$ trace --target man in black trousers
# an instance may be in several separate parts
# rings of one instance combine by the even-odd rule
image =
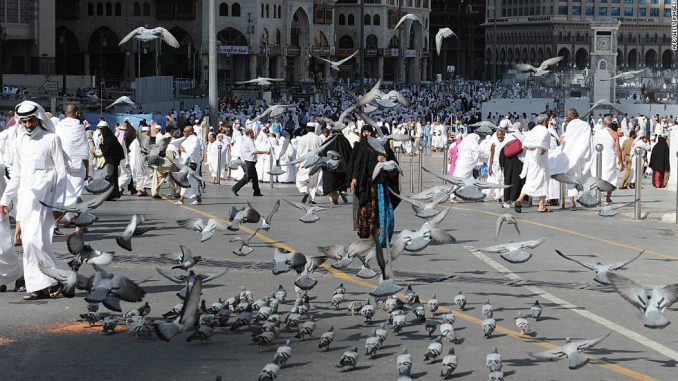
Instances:
[[[270,154],[270,151],[257,151],[253,140],[254,136],[253,130],[248,129],[242,139],[241,148],[241,159],[245,162],[244,175],[232,188],[232,192],[237,196],[240,189],[251,180],[254,192],[253,196],[263,196],[260,191],[258,181],[258,176],[256,168],[257,154]]]

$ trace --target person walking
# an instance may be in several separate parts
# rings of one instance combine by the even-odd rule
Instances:
[[[257,155],[260,154],[270,154],[270,151],[260,151],[256,149],[254,142],[254,133],[252,129],[248,129],[245,134],[245,137],[241,140],[240,155],[245,164],[244,167],[244,176],[232,187],[232,191],[235,196],[238,196],[239,190],[251,180],[254,193],[253,196],[258,197],[263,196],[259,187],[257,169],[256,171]]]

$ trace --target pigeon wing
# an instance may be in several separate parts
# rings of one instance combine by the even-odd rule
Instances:
[[[515,65],[516,69],[517,69],[522,72],[537,71],[537,68],[529,64],[517,64]]]
[[[595,271],[595,266],[591,264],[587,263],[584,263],[577,260],[564,254],[558,250],[555,250],[557,254],[565,259],[576,263],[583,267],[584,267],[590,270]]]
[[[141,26],[133,30],[126,35],[120,40],[119,45],[120,46],[127,42],[128,41],[139,33],[145,31],[146,29],[145,27]]]
[[[179,275],[167,273],[162,270],[163,269],[157,268],[156,269],[156,270],[160,275],[169,280],[177,284],[184,283],[186,279],[186,276],[182,274]]]
[[[565,58],[562,56],[556,56],[558,57],[553,57],[545,60],[540,64],[539,69],[544,70],[545,70],[549,67],[556,64]]]
[[[195,231],[202,232],[206,225],[205,224],[203,220],[199,218],[195,218],[193,219],[189,219],[177,220],[177,224],[185,229]]]
[[[265,217],[266,222],[270,223],[271,222],[273,217],[278,211],[280,204],[280,199],[277,199],[276,203],[275,203],[273,208],[271,212]]]
[[[76,255],[82,252],[84,248],[85,244],[83,237],[81,233],[73,233],[68,237],[67,242],[67,248],[71,254]]]
[[[609,336],[610,336],[612,332],[610,332],[603,337],[586,340],[585,340],[574,341],[570,343],[573,344],[577,347],[578,352],[592,347],[598,344],[604,340]]]
[[[624,299],[641,310],[644,311],[647,306],[649,299],[646,290],[640,285],[627,278],[615,273],[608,273],[607,276],[610,283],[618,294]]]
[[[561,345],[561,347],[555,348],[554,349],[536,353],[531,353],[530,351],[530,356],[537,359],[543,360],[556,361],[567,357],[567,355],[564,351],[564,349]]]
[[[619,270],[623,268],[638,259],[645,251],[646,250],[642,250],[640,253],[631,259],[625,262],[616,263],[611,265],[610,264],[609,270],[614,271]]]
[[[145,294],[145,291],[133,281],[126,277],[122,276],[115,276],[112,282],[111,291],[116,293],[120,299],[129,302],[138,302],[142,300]]]
[[[168,44],[170,46],[176,49],[177,49],[181,46],[180,45],[178,41],[167,29],[160,27],[159,27],[155,29],[155,30],[160,32],[162,36],[164,42]]]

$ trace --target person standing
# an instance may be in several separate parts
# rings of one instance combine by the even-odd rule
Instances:
[[[537,122],[534,128],[526,133],[522,146],[526,152],[523,167],[520,178],[525,179],[525,183],[523,187],[520,195],[514,204],[514,208],[517,213],[521,212],[521,205],[526,195],[527,196],[539,198],[539,212],[546,212],[551,211],[545,207],[545,201],[548,189],[549,172],[548,157],[551,136],[548,131],[547,127],[548,123],[548,117],[544,114],[540,114],[536,120]]]
[[[338,204],[338,197],[340,196],[345,205],[348,201],[346,193],[348,187],[347,168],[347,164],[350,159],[352,150],[350,143],[340,130],[332,130],[333,136],[332,140],[326,148],[320,153],[324,155],[330,150],[339,154],[340,160],[337,170],[331,171],[323,170],[322,183],[323,193],[328,195],[332,204]]]
[[[667,143],[666,137],[663,132],[662,135],[658,135],[656,143],[652,149],[649,163],[649,167],[653,169],[653,175],[652,180],[654,188],[664,188],[666,184],[665,181],[665,173],[670,172],[670,153],[669,146]]]
[[[111,201],[115,201],[119,199],[121,195],[120,189],[117,185],[119,181],[119,168],[121,161],[126,157],[122,146],[111,131],[107,122],[105,121],[100,121],[97,125],[97,131],[99,132],[100,140],[99,148],[104,159],[104,169],[106,174],[106,178],[112,185],[115,188],[107,200]]]
[[[183,130],[184,139],[178,139],[175,145],[179,145],[180,159],[184,164],[191,166],[194,171],[198,174],[198,168],[201,164],[202,154],[201,143],[192,126],[186,125]],[[193,205],[201,204],[200,185],[195,177],[189,175],[188,178],[189,188],[181,188],[179,200],[175,204],[181,206],[186,198],[194,198]]]
[[[632,166],[632,154],[631,149],[638,133],[634,130],[631,130],[629,133],[628,138],[624,140],[621,147],[625,166],[625,170],[622,179],[619,184],[619,189],[627,189],[630,183]]]
[[[297,166],[298,170],[296,180],[296,185],[298,190],[303,195],[301,203],[305,203],[310,197],[310,203],[315,205],[315,195],[318,182],[318,174],[310,175],[311,168],[302,168],[303,163],[299,163]],[[309,123],[307,126],[307,133],[301,137],[297,139],[297,157],[301,157],[310,152],[315,150],[322,145],[322,138],[315,133],[315,123]]]
[[[270,151],[258,151],[255,146],[254,141],[254,132],[251,128],[246,130],[245,135],[241,140],[240,145],[240,157],[244,162],[244,176],[232,187],[232,191],[235,196],[238,196],[239,190],[251,180],[254,193],[253,196],[258,197],[263,196],[260,190],[258,180],[258,176],[256,168],[257,158],[257,154],[270,154]]]
[[[505,136],[506,132],[502,129],[498,129],[492,137],[490,151],[488,167],[489,169],[488,178],[488,182],[497,184],[504,185],[504,174],[499,162],[499,155],[501,150],[505,144]],[[496,189],[491,189],[490,196],[494,198],[497,202],[501,206],[503,193],[502,194],[498,193],[501,188]]]
[[[612,119],[609,115],[602,119],[602,128],[593,135],[593,143],[594,147],[598,144],[602,144],[603,148],[601,161],[602,167],[601,179],[606,181],[611,184],[616,185],[618,176],[618,169],[623,170],[624,166],[618,133],[612,129]],[[598,155],[594,155],[593,163],[591,169],[593,176],[596,176],[597,160]],[[611,204],[611,192],[607,192],[606,199],[606,203]]]
[[[147,196],[146,189],[150,187],[151,179],[151,171],[146,162],[146,156],[149,152],[151,136],[149,136],[150,128],[144,125],[140,129],[141,132],[137,138],[133,140],[129,147],[129,162],[132,178],[137,191],[136,196],[140,197]]]
[[[14,142],[14,157],[11,177],[0,200],[0,216],[4,217],[8,214],[11,201],[16,200],[15,206],[18,220],[22,221],[22,244],[24,252],[23,263],[27,294],[23,300],[34,300],[58,296],[59,291],[53,287],[58,283],[40,271],[39,265],[51,267],[61,266],[52,253],[52,244],[54,221],[51,209],[41,203],[62,207],[66,190],[67,170],[60,139],[54,132],[54,126],[46,116],[41,106],[31,101],[25,101],[16,106],[15,112],[21,123],[19,127],[21,131]]]

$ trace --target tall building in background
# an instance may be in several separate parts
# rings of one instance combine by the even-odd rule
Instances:
[[[54,38],[55,22],[55,0],[0,0],[0,73],[47,73],[51,74],[55,73],[55,42]],[[63,3],[72,3],[78,1],[63,1]]]
[[[565,60],[561,61],[560,67],[589,68],[593,39],[591,20],[602,18],[614,18],[620,22],[616,55],[617,67],[622,70],[641,68],[664,69],[674,69],[676,65],[675,53],[671,49],[671,0],[564,0],[486,0],[485,23],[485,71],[488,78],[492,77],[493,66],[496,62],[497,78],[516,63],[539,64],[543,59],[555,56],[564,56]]]
[[[454,74],[468,79],[482,79],[484,74],[484,62],[485,32],[482,25],[485,20],[485,0],[461,0],[457,1],[431,0],[431,26],[430,30],[432,75],[435,79],[436,74],[442,74],[442,78],[449,78],[447,71],[448,66],[455,66]],[[435,36],[439,29],[450,27],[460,38],[452,37],[443,41],[440,57],[436,55]]]

